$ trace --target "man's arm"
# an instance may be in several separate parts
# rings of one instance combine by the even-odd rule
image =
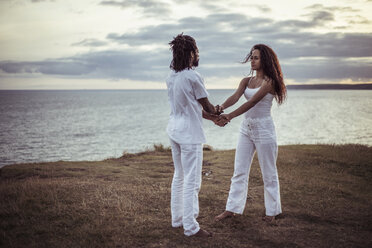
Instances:
[[[204,110],[202,110],[202,117],[208,120],[214,121],[216,119],[216,115],[215,115],[209,113]]]
[[[203,109],[202,114],[203,118],[213,121],[216,125],[223,127],[224,126],[229,122],[227,121],[225,122],[219,121],[219,116],[217,116],[221,113],[218,113],[215,107],[209,102],[208,98],[200,98],[202,99],[198,99],[199,103],[203,106]]]
[[[217,112],[215,108],[209,101],[207,97],[203,98],[198,99],[198,101],[202,106],[204,111],[211,114],[217,114]]]

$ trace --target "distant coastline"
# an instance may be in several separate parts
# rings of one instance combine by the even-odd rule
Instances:
[[[286,85],[287,89],[302,90],[338,90],[336,89],[343,90],[372,90],[372,84],[299,84],[297,85]],[[85,92],[92,91],[166,91],[166,89],[111,89],[106,89],[0,89],[0,92],[14,92],[25,91],[23,92],[32,91],[53,92],[74,91],[87,91]],[[234,88],[218,89],[209,88],[209,90],[217,91],[222,90],[235,90]]]
[[[310,90],[317,89],[326,90],[331,89],[350,90],[372,90],[372,84],[312,84],[310,85],[287,85],[287,89],[304,90]]]

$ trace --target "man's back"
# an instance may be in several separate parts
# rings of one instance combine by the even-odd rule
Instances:
[[[181,144],[188,144],[205,143],[205,137],[202,126],[202,108],[197,100],[209,96],[204,86],[203,80],[198,72],[191,69],[186,69],[179,72],[172,71],[166,81],[168,90],[168,99],[170,104],[171,110],[170,118],[168,123],[167,132],[171,139]]]

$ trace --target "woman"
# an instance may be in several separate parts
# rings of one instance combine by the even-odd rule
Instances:
[[[247,196],[250,167],[256,150],[264,182],[264,193],[266,214],[262,219],[266,221],[273,221],[282,211],[281,207],[279,183],[276,165],[277,153],[278,149],[274,124],[271,115],[271,108],[274,97],[279,104],[283,103],[286,97],[286,89],[283,79],[281,68],[277,57],[274,51],[266,45],[262,44],[258,44],[253,46],[250,52],[242,63],[251,62],[251,74],[253,75],[252,71],[256,71],[255,76],[242,79],[238,88],[233,95],[228,98],[221,106],[217,106],[219,113],[236,103],[243,94],[248,101],[232,112],[228,114],[224,114],[214,120],[216,124],[222,126],[236,117],[244,113],[244,119],[241,125],[239,138],[235,156],[234,173],[231,181],[231,185],[225,211],[219,215],[215,217],[216,222],[236,214],[242,214],[245,206]]]

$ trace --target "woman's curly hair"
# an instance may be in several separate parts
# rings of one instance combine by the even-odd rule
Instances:
[[[286,98],[286,87],[284,83],[282,71],[277,56],[273,50],[273,49],[268,46],[264,44],[257,44],[252,47],[250,53],[246,57],[242,63],[245,63],[251,60],[253,50],[260,50],[260,55],[261,67],[263,70],[264,75],[270,78],[272,82],[274,88],[276,101],[280,104],[282,104]],[[250,73],[252,75],[252,69]]]
[[[172,61],[170,65],[170,68],[177,72],[181,71],[187,68],[190,69],[194,66],[198,66],[197,65],[193,65],[190,63],[192,54],[196,56],[198,49],[196,45],[195,39],[190,36],[189,36],[182,33],[174,37],[174,38],[169,44],[173,53],[173,57]]]

